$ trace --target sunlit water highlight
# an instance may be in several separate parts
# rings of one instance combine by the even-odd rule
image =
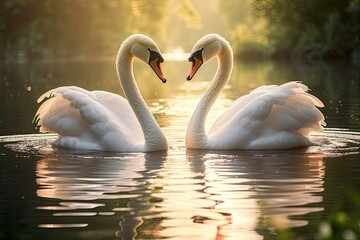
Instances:
[[[261,231],[271,231],[274,227],[283,228],[305,227],[309,224],[308,214],[324,211],[323,199],[325,167],[324,158],[350,154],[360,155],[360,133],[347,131],[343,129],[328,129],[321,135],[329,138],[330,145],[283,151],[209,151],[187,150],[181,144],[180,133],[170,144],[170,151],[141,154],[125,154],[53,149],[50,144],[57,136],[49,134],[19,135],[0,138],[2,147],[9,150],[6,154],[16,154],[24,158],[36,157],[35,170],[36,187],[34,196],[23,196],[27,199],[36,199],[31,220],[39,229],[68,229],[60,234],[61,237],[74,234],[86,235],[113,236],[125,239],[137,238],[202,239],[243,239],[263,239]],[[174,130],[184,124],[176,121],[173,126],[165,129],[165,133],[174,135]],[[45,236],[52,233],[46,232]]]

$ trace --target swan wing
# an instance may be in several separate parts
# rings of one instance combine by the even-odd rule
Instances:
[[[209,132],[209,139],[215,143],[227,148],[269,149],[280,148],[287,148],[312,144],[308,137],[309,133],[313,131],[322,131],[324,124],[325,126],[324,117],[317,107],[323,107],[322,103],[319,99],[308,93],[308,88],[304,84],[297,82],[291,82],[278,86],[263,86],[256,89],[235,101],[229,108],[214,124]]]
[[[144,140],[141,128],[134,113],[129,105],[127,100],[120,96],[111,93],[100,91],[91,92],[75,86],[69,86],[65,87],[61,87],[48,91],[39,98],[37,102],[43,102],[37,111],[35,120],[40,127],[40,132],[54,132],[59,134],[59,139],[54,142],[54,146],[79,149],[107,150],[112,151],[137,150],[135,149],[130,149],[142,144]]]
[[[210,132],[215,132],[223,128],[224,123],[226,124],[227,122],[232,121],[233,116],[256,98],[273,90],[276,86],[274,85],[264,86],[259,87],[248,94],[240,97],[233,102],[229,107],[213,124],[210,130]]]
[[[127,126],[132,129],[133,133],[137,133],[141,134],[142,137],[143,134],[139,122],[133,110],[130,105],[126,99],[119,95],[103,91],[94,91],[92,92],[96,97],[98,102],[104,106],[109,112],[113,114],[116,119],[117,122],[122,123],[122,125]],[[130,129],[127,131],[131,131]]]

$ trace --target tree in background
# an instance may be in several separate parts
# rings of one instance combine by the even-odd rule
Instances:
[[[42,58],[46,56],[54,57],[88,55],[101,55],[114,54],[123,38],[132,33],[139,32],[147,34],[155,35],[158,31],[164,15],[164,7],[168,1],[156,0],[111,0],[107,1],[97,0],[88,1],[84,0],[3,0],[0,4],[0,43],[1,59],[16,60],[19,55],[23,55],[30,59]]]
[[[298,57],[316,58],[337,57],[360,56],[360,0],[280,0],[253,0],[254,11],[257,17],[266,19],[266,31],[265,33],[272,55],[279,56],[286,56],[290,55]]]
[[[269,45],[266,37],[264,33],[265,31],[265,19],[261,18],[255,17],[253,5],[253,0],[239,0],[227,1],[217,0],[217,4],[219,11],[220,18],[224,24],[229,37],[229,41],[230,41],[236,57],[247,58],[256,58],[268,55],[270,54]]]
[[[348,57],[360,58],[360,0],[234,0],[230,1],[212,0],[106,0],[1,0],[0,5],[0,60],[17,60],[20,55],[27,59],[47,58],[52,59],[59,57],[113,55],[122,40],[130,34],[139,32],[152,35],[165,50],[167,46],[181,46],[187,49],[204,34],[215,32],[225,36],[231,42],[236,57],[255,57],[264,56],[310,58]]]
[[[218,5],[220,16],[225,25],[236,56],[248,58],[262,56],[308,58],[348,58],[352,56],[360,59],[360,0],[248,0],[218,1]]]

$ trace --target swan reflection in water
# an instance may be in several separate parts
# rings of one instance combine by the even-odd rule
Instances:
[[[319,192],[323,191],[324,166],[321,154],[313,154],[300,150],[272,152],[226,152],[198,150],[175,151],[141,154],[110,154],[98,153],[71,155],[62,155],[41,159],[37,166],[38,197],[52,200],[37,208],[52,214],[46,221],[38,224],[39,228],[61,228],[70,227],[83,234],[96,234],[126,239],[141,238],[167,238],[190,237],[198,239],[236,239],[240,236],[246,239],[262,239],[265,232],[276,227],[297,227],[307,225],[306,214],[322,211],[316,204],[323,202]]]
[[[167,156],[166,150],[149,154],[121,154],[94,152],[86,154],[61,154],[51,157],[46,157],[38,162],[36,170],[38,188],[37,193],[38,197],[49,199],[56,199],[57,201],[46,201],[47,205],[37,206],[39,210],[51,211],[51,218],[46,218],[49,222],[40,222],[37,227],[44,228],[72,228],[76,232],[82,235],[94,235],[114,237],[114,233],[118,238],[133,239],[138,233],[137,228],[142,225],[147,215],[156,214],[157,211],[154,206],[155,202],[151,197],[152,187],[148,182],[152,178],[156,178],[159,171]],[[65,231],[70,235],[75,232]]]
[[[322,156],[318,154],[311,156],[300,150],[293,150],[285,152],[244,152],[239,155],[237,151],[229,155],[229,152],[201,152],[188,151],[187,156],[194,172],[203,173],[205,182],[204,191],[209,194],[209,200],[213,200],[216,204],[211,211],[228,220],[228,223],[217,228],[217,237],[221,236],[232,239],[242,236],[246,239],[262,239],[258,232],[264,233],[264,229],[301,227],[309,224],[303,215],[323,210],[323,208],[315,207],[310,204],[322,202],[322,197],[316,193],[323,191],[324,166]],[[305,220],[295,220],[294,217]]]
[[[162,192],[155,194],[165,200],[160,203],[166,217],[162,223],[163,228],[161,236],[171,237],[192,237],[196,239],[249,239],[263,239],[263,235],[276,227],[280,228],[304,226],[308,224],[305,214],[321,211],[324,209],[313,205],[322,202],[322,197],[318,193],[323,191],[324,166],[322,156],[318,154],[310,155],[301,150],[295,150],[284,152],[228,152],[189,150],[186,153],[186,160],[168,158],[162,172],[166,174],[167,183],[164,187]]]

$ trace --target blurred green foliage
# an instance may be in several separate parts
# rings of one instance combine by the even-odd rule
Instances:
[[[309,240],[355,240],[360,239],[360,191],[353,189],[347,191],[345,201],[341,203],[337,203],[338,205],[334,207],[330,213],[318,224],[317,229],[314,233],[308,233],[300,237],[296,238],[293,230],[285,229],[278,229],[276,235],[271,239],[280,240],[296,239]]]
[[[350,190],[347,194],[347,201],[343,203],[336,209],[331,213],[330,213],[326,219],[319,224],[318,233],[316,233],[316,239],[323,240],[335,240],[340,239],[351,240],[360,239],[360,195],[359,191],[354,190]]]
[[[342,193],[346,197],[339,197],[339,201],[335,202],[333,208],[326,211],[328,211],[327,215],[319,220],[314,226],[308,227],[307,232],[305,232],[300,228],[292,228],[286,225],[286,221],[282,222],[279,222],[274,218],[268,216],[264,218],[259,218],[259,224],[256,231],[266,239],[269,240],[341,240],[356,240],[360,239],[360,192],[357,190],[352,188]]]
[[[2,59],[13,60],[21,54],[28,58],[33,59],[56,56],[62,56],[97,55],[114,54],[123,38],[132,33],[139,32],[147,34],[156,35],[164,16],[164,7],[168,1],[158,0],[93,0],[89,1],[85,0],[3,0],[0,4],[0,51]]]
[[[226,1],[218,0],[218,6],[221,18],[225,25],[226,31],[229,36],[229,40],[236,56],[249,59],[250,58],[257,58],[270,55],[268,53],[269,50],[266,37],[264,33],[265,27],[265,18],[256,18],[253,5],[254,0],[242,0]]]
[[[360,0],[279,0],[254,0],[253,4],[254,12],[257,17],[266,19],[266,25],[263,32],[267,40],[268,48],[271,49],[271,54],[277,56],[286,56],[290,55],[303,58],[351,57],[350,56],[359,58],[360,52]]]
[[[275,57],[289,57],[315,59],[318,58],[352,58],[360,59],[360,0],[248,0],[218,1],[220,15],[225,24],[227,32],[237,57],[254,58],[266,56]]]
[[[234,0],[230,1],[216,0],[201,0],[195,1],[183,0],[70,0],[1,0],[0,5],[0,59],[12,60],[25,59],[50,59],[59,57],[113,55],[117,50],[120,42],[131,33],[143,33],[152,36],[162,48],[181,46],[188,49],[204,34],[216,32],[227,38],[231,43],[237,57],[256,58],[266,56],[276,57],[317,58],[349,58],[360,59],[360,0]]]

